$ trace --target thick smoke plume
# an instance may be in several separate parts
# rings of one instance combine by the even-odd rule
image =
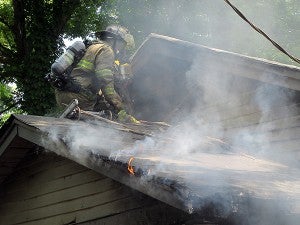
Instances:
[[[292,208],[299,208],[299,177],[298,173],[299,165],[299,154],[296,147],[291,147],[289,143],[293,143],[295,121],[293,119],[299,112],[297,101],[297,92],[284,88],[284,84],[273,85],[269,83],[257,82],[248,90],[240,89],[244,82],[238,77],[218,73],[214,71],[222,71],[212,64],[207,71],[200,66],[201,58],[198,58],[186,74],[187,82],[193,93],[199,93],[199,101],[194,101],[195,105],[191,114],[182,119],[180,129],[175,129],[171,132],[175,136],[173,146],[185,146],[177,151],[189,158],[197,157],[197,153],[201,152],[244,155],[251,158],[255,161],[266,160],[260,169],[258,164],[248,171],[245,164],[239,167],[241,158],[233,158],[229,165],[238,165],[234,170],[242,170],[241,182],[246,175],[248,182],[256,185],[249,185],[245,192],[251,193],[260,192],[254,188],[270,190],[277,193],[275,202],[264,205],[269,217],[256,214],[256,218],[250,218],[258,224],[296,224],[295,220],[291,221],[277,217],[277,221],[273,220],[271,215],[277,212],[287,213],[293,211]],[[208,171],[209,182],[227,188],[232,180],[228,175],[225,166],[219,172],[211,174]],[[265,169],[274,172],[273,177],[264,177],[262,182],[259,173],[252,174],[253,170]],[[229,198],[223,197],[218,203],[231,202]],[[187,182],[197,179],[197,176],[189,175]],[[207,141],[217,139],[208,145]],[[280,175],[288,173],[289,177]],[[278,168],[278,178],[275,172]],[[215,162],[216,167],[220,164]]]
[[[291,215],[300,208],[299,150],[285,152],[288,143],[297,144],[293,139],[297,130],[293,117],[299,114],[297,104],[293,103],[297,96],[295,92],[283,87],[287,85],[272,85],[268,83],[256,82],[249,87],[243,85],[240,78],[217,72],[223,69],[213,64],[204,68],[201,64],[202,58],[196,58],[189,70],[184,74],[190,95],[193,96],[191,104],[192,108],[171,121],[172,126],[166,131],[129,144],[124,132],[106,128],[95,122],[81,126],[71,126],[67,131],[57,128],[48,132],[56,146],[49,145],[49,149],[83,163],[90,157],[90,153],[103,155],[114,161],[121,161],[125,164],[130,156],[146,161],[153,165],[145,176],[150,177],[167,175],[182,182],[193,193],[202,194],[202,198],[195,194],[187,203],[193,211],[199,210],[212,202],[219,209],[218,216],[227,217],[233,214],[237,215],[235,219],[236,224],[276,224],[297,225],[296,220],[284,215]],[[184,1],[180,8],[164,0],[161,8],[167,11],[169,24],[169,28],[163,28],[156,25],[154,19],[159,17],[153,17],[152,24],[143,23],[130,26],[136,27],[140,26],[152,32],[173,36],[183,39],[195,40],[206,45],[243,53],[258,54],[255,48],[250,47],[249,42],[263,44],[267,49],[268,45],[248,27],[233,14],[228,12],[228,8],[223,3],[207,1]],[[199,20],[195,23],[183,23],[181,19],[185,17],[184,12],[195,13]],[[265,14],[261,13],[263,23],[267,22]],[[148,165],[135,165],[142,169]],[[197,14],[196,9],[202,9],[201,13]],[[67,147],[68,151],[62,150],[62,146]],[[194,34],[193,38],[185,34]],[[272,11],[266,11],[272,16]],[[135,20],[131,16],[129,21]],[[127,18],[123,18],[126,25]],[[261,20],[256,17],[256,22]],[[273,26],[269,26],[273,32]],[[232,186],[236,188],[233,192]]]
[[[286,152],[282,149],[278,149],[278,144],[274,137],[278,138],[284,134],[283,142],[290,137],[290,129],[278,129],[278,120],[283,123],[298,112],[293,102],[296,93],[288,89],[262,82],[258,82],[254,85],[254,89],[245,93],[238,89],[240,78],[214,72],[214,69],[204,70],[199,63],[200,58],[196,58],[194,63],[186,73],[186,84],[197,99],[193,98],[193,107],[185,117],[175,118],[172,126],[165,131],[143,139],[130,143],[122,131],[105,127],[103,123],[94,122],[80,126],[71,126],[67,131],[57,128],[48,132],[54,143],[63,143],[69,151],[61,150],[61,146],[53,146],[49,148],[78,162],[85,164],[85,160],[89,161],[90,153],[107,157],[113,161],[120,161],[127,164],[129,157],[135,156],[137,163],[139,159],[153,165],[149,168],[147,164],[136,164],[136,169],[149,170],[144,176],[150,180],[155,176],[160,177],[165,176],[183,183],[192,194],[187,203],[192,211],[201,210],[212,203],[217,210],[217,216],[226,217],[236,213],[235,219],[241,224],[295,224],[295,220],[284,215],[290,215],[299,208],[300,198],[300,179],[297,167],[298,157],[297,152]],[[265,213],[261,213],[262,207]]]

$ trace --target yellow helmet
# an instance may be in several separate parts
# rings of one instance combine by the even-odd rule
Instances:
[[[105,27],[107,28],[103,31],[96,32],[96,36],[100,39],[104,39],[108,37],[110,37],[114,38],[118,40],[123,40],[126,44],[126,49],[129,50],[129,51],[134,49],[135,48],[135,44],[133,36],[130,33],[128,29],[122,26],[118,25],[111,25],[107,27]]]

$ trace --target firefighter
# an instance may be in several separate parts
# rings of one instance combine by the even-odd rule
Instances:
[[[99,41],[94,42],[89,44],[84,55],[72,71],[70,75],[71,80],[80,88],[75,88],[76,91],[69,91],[56,89],[56,99],[58,104],[62,106],[68,104],[73,99],[78,99],[80,108],[84,110],[98,111],[105,110],[105,105],[101,99],[107,102],[110,108],[117,117],[120,122],[129,122],[138,123],[140,122],[128,113],[124,104],[120,96],[116,91],[114,83],[114,74],[116,71],[119,64],[124,61],[128,50],[134,48],[134,41],[133,37],[126,28],[119,25],[110,25],[105,30],[94,33]]]

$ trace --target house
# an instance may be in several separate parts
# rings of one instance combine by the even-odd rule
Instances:
[[[172,125],[156,122],[145,122],[139,125],[131,124],[121,124],[101,118],[96,114],[83,112],[81,120],[74,120],[32,115],[13,115],[0,130],[0,224],[161,224],[297,224],[300,218],[300,187],[299,164],[299,131],[298,97],[300,68],[284,65],[214,49],[159,35],[152,34],[141,46],[132,58],[134,78],[129,90],[132,97],[136,117],[151,121],[165,121]]]

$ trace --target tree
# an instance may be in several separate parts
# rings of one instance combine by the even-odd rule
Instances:
[[[32,0],[2,0],[0,3],[0,55],[1,75],[0,80],[4,83],[12,82],[16,84],[18,93],[22,97],[15,99],[11,99],[16,104],[20,104],[22,109],[30,114],[43,115],[56,104],[53,91],[48,83],[44,79],[45,74],[49,71],[51,64],[58,55],[61,54],[63,45],[63,35],[70,37],[82,36],[86,35],[91,31],[97,28],[102,28],[109,21],[109,4],[102,0]]]
[[[1,83],[0,86],[0,126],[4,125],[3,124],[8,118],[12,113],[19,113],[23,112],[20,109],[20,105],[18,105],[18,96],[15,91],[16,89],[16,87],[11,84],[9,85],[7,85],[3,83]]]

